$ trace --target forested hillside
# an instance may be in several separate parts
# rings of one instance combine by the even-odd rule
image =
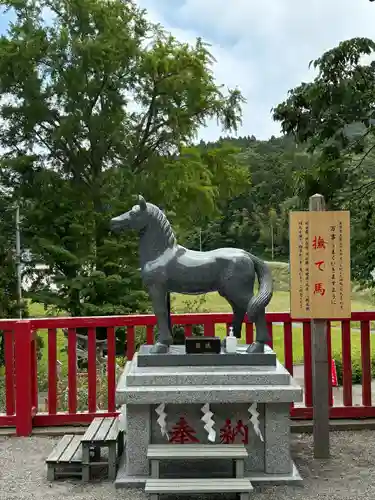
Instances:
[[[293,139],[288,137],[272,138],[267,141],[259,141],[253,136],[235,138],[231,137],[223,137],[214,143],[200,142],[199,149],[207,151],[223,148],[236,148],[238,161],[249,171],[250,184],[244,187],[238,195],[227,199],[220,208],[220,214],[214,218],[206,217],[193,228],[187,238],[187,243],[198,249],[200,245],[200,229],[202,249],[210,249],[220,246],[232,246],[244,248],[266,257],[284,261],[288,256],[288,214],[290,209],[300,206],[298,195],[298,180],[301,172],[311,167],[311,157],[304,147],[298,147]]]

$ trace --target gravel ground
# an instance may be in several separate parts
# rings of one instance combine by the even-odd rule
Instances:
[[[312,458],[312,437],[308,435],[292,435],[292,448],[296,463],[304,479],[303,486],[288,486],[266,487],[255,491],[254,496],[257,500],[335,500],[375,499],[375,447],[373,431],[333,432],[331,438],[332,458],[328,461],[317,461]],[[46,478],[45,459],[50,452],[56,439],[41,437],[29,438],[0,438],[0,500],[7,500],[51,500],[64,500],[146,500],[147,496],[141,490],[116,490],[110,482],[93,483],[83,485],[76,481],[65,480],[49,483]],[[176,497],[165,497],[165,500],[176,500]]]

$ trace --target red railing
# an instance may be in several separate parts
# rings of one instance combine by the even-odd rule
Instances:
[[[153,333],[156,322],[153,315],[70,318],[61,317],[23,320],[1,320],[0,325],[4,340],[5,371],[4,375],[5,401],[5,412],[0,415],[0,427],[16,427],[17,435],[28,436],[34,427],[64,425],[91,421],[95,415],[117,415],[115,400],[116,378],[116,350],[115,327],[126,327],[126,359],[132,359],[136,348],[136,329],[144,326],[147,343],[153,343]],[[327,339],[328,355],[331,360],[332,329],[341,342],[341,356],[343,376],[341,402],[332,404],[331,376],[327,382],[330,389],[330,418],[375,418],[375,408],[372,404],[371,383],[371,333],[370,322],[375,320],[375,312],[354,312],[351,319],[329,324]],[[279,334],[275,351],[284,358],[284,365],[293,376],[295,370],[293,350],[299,348],[303,353],[303,370],[304,400],[303,405],[291,405],[291,417],[295,419],[312,419],[312,384],[311,329],[310,322],[305,320],[292,322],[289,313],[268,313],[267,322],[272,347],[275,327],[282,330],[281,346]],[[216,326],[222,324],[229,326],[233,316],[227,313],[173,315],[172,324],[184,325],[186,336],[191,336],[194,325],[200,324],[204,326],[204,336],[215,335]],[[79,374],[77,370],[77,328],[83,327],[88,330],[87,391],[87,401],[84,411],[79,411],[77,403]],[[105,376],[107,389],[106,407],[98,411],[97,400],[97,370],[96,327],[105,327],[107,331],[107,351]],[[45,411],[39,412],[38,376],[42,373],[42,365],[38,363],[36,334],[42,332],[46,339],[48,358],[45,370],[47,374],[47,402]],[[58,329],[67,329],[67,350],[65,367],[67,382],[66,408],[62,411],[59,407],[58,342]],[[362,375],[361,403],[353,403],[354,392],[352,382],[352,343],[353,335],[359,336],[360,359]],[[253,323],[245,323],[246,343],[252,343],[254,335]]]

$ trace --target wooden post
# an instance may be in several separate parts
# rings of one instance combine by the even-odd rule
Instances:
[[[329,369],[328,362],[327,341],[326,337],[327,333],[327,320],[313,320],[311,322],[312,335],[311,338],[312,365],[313,371],[312,375],[313,403],[313,424],[314,458],[330,458],[329,428],[329,392],[328,383]],[[325,211],[325,201],[323,195],[315,194],[309,198],[309,211]]]

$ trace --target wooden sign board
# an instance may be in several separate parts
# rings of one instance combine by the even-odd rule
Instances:
[[[350,212],[344,211],[306,212],[290,212],[290,278],[291,318],[330,319],[345,319],[351,317],[351,286],[350,263]]]

